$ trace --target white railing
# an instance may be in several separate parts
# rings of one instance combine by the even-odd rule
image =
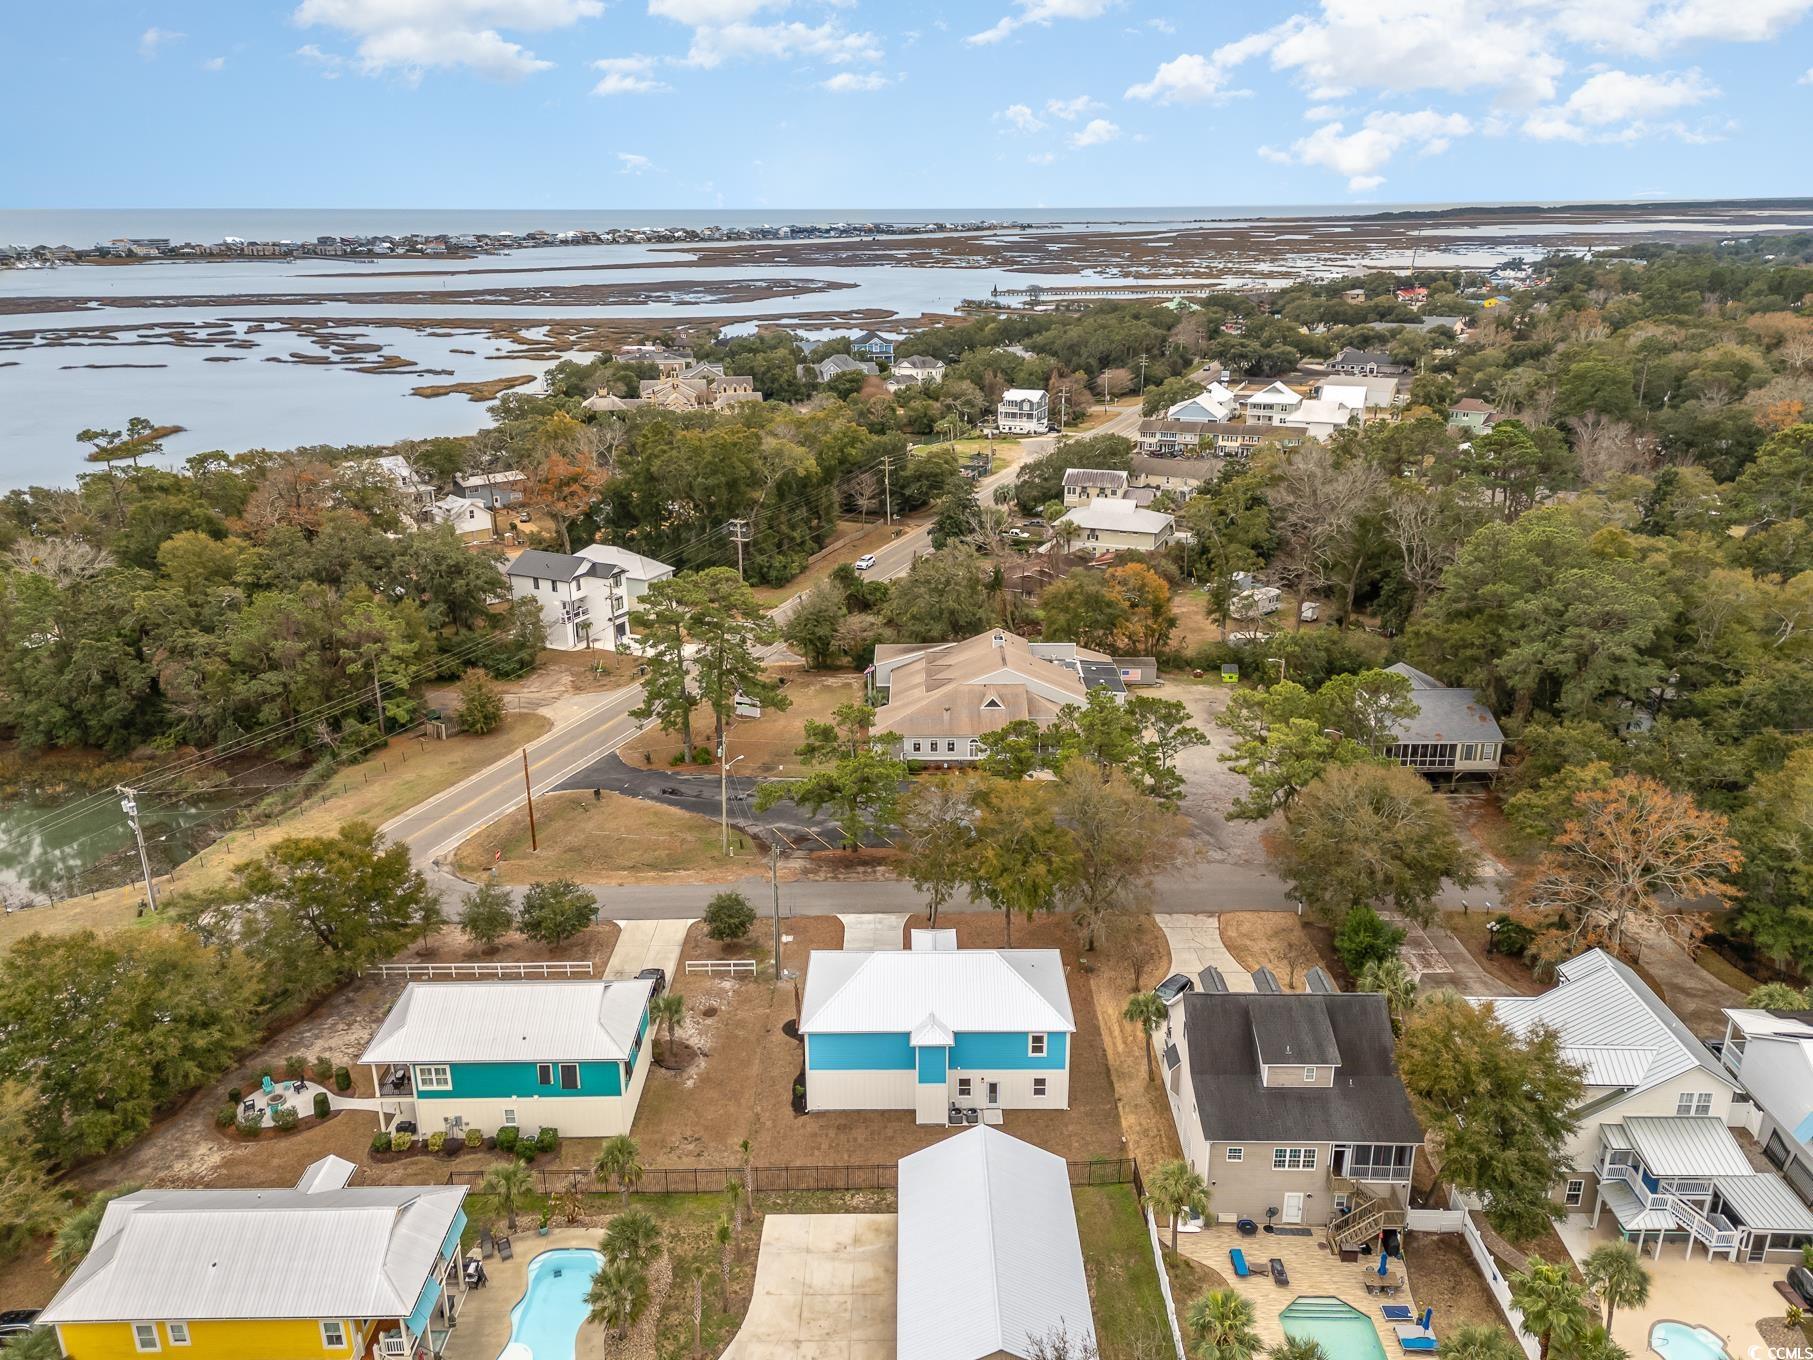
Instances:
[[[415,980],[592,977],[595,968],[591,961],[531,961],[525,962],[391,963],[374,964],[362,970],[362,976]]]
[[[1742,1243],[1742,1232],[1723,1215],[1709,1214],[1678,1194],[1650,1191],[1634,1167],[1626,1163],[1602,1167],[1601,1177],[1622,1183],[1637,1196],[1645,1209],[1667,1211],[1692,1238],[1708,1248],[1709,1252],[1727,1252],[1734,1258]],[[1702,1182],[1679,1182],[1677,1188],[1706,1184]]]
[[[726,975],[754,977],[756,970],[755,960],[688,960],[684,965],[684,971],[688,974]]]
[[[411,1355],[415,1341],[404,1330],[385,1332],[379,1339],[379,1350],[382,1355],[399,1357]]]

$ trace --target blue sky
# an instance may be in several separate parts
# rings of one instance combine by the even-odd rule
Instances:
[[[1804,131],[1813,117],[1813,0],[1313,0],[1287,5],[1141,0],[397,0],[66,0],[11,7],[0,35],[0,119],[14,131],[0,160],[0,207],[361,207],[770,208],[1308,204],[1808,194],[1813,188]]]

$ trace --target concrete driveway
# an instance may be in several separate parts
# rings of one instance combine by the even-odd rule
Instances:
[[[909,916],[903,913],[838,913],[844,927],[843,949],[848,950],[900,950],[904,948],[904,929]]]
[[[765,1220],[751,1302],[742,1327],[723,1354],[723,1360],[894,1360],[896,1349],[897,1218],[891,1214],[769,1215]]]
[[[670,985],[676,976],[685,935],[694,918],[619,920],[620,935],[605,970],[605,978],[634,978],[642,969],[653,967],[664,968]]]
[[[1195,980],[1204,968],[1214,966],[1220,971],[1230,992],[1250,992],[1255,990],[1251,977],[1232,956],[1221,939],[1218,916],[1213,914],[1195,915],[1159,914],[1153,918],[1164,933],[1171,951],[1170,973],[1183,973]]]

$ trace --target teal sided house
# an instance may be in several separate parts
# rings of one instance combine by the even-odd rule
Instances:
[[[420,1132],[555,1127],[568,1136],[600,1137],[629,1132],[647,1075],[646,1040],[652,983],[644,978],[619,981],[500,981],[409,984],[359,1061],[371,1068],[382,1103],[381,1122],[387,1130],[400,1120],[412,1120]]]
[[[916,931],[909,951],[813,951],[801,1010],[809,1110],[912,1109],[919,1123],[947,1123],[953,1106],[966,1110],[1068,1108],[1069,1045],[1075,1026],[1060,954],[1052,950],[956,950],[950,932]]]

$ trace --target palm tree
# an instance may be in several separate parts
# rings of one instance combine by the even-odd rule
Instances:
[[[1310,1338],[1289,1338],[1268,1348],[1265,1353],[1269,1360],[1328,1360],[1327,1354],[1318,1342]]]
[[[602,1181],[616,1181],[622,1193],[625,1207],[629,1205],[631,1188],[641,1180],[644,1171],[639,1159],[639,1148],[629,1135],[618,1135],[605,1140],[594,1166],[595,1175]]]
[[[1154,1076],[1151,1037],[1167,1018],[1167,1007],[1154,991],[1132,993],[1123,1011],[1123,1019],[1136,1025],[1141,1029],[1147,1079],[1152,1080]]]
[[[722,1298],[725,1306],[728,1306],[734,1233],[732,1222],[729,1215],[721,1216],[714,1228],[714,1239],[720,1248],[720,1266],[722,1282]]]
[[[1171,1224],[1171,1250],[1177,1251],[1178,1223],[1181,1215],[1186,1209],[1198,1217],[1206,1213],[1209,1201],[1209,1192],[1205,1179],[1182,1160],[1173,1160],[1159,1165],[1147,1185],[1147,1196],[1155,1211],[1169,1219]]]
[[[649,1213],[639,1210],[629,1210],[614,1216],[608,1224],[601,1242],[601,1252],[607,1260],[623,1260],[638,1265],[647,1265],[658,1252],[661,1235],[659,1227]]]
[[[589,1320],[611,1327],[619,1340],[624,1338],[649,1300],[649,1286],[645,1268],[639,1263],[620,1259],[606,1261],[594,1278],[588,1292]]]
[[[506,1217],[508,1230],[514,1232],[517,1228],[517,1211],[522,1201],[532,1190],[532,1178],[529,1169],[520,1162],[515,1160],[491,1168],[485,1175],[480,1187],[481,1192],[494,1196]]]
[[[1629,1352],[1613,1340],[1605,1327],[1593,1323],[1573,1345],[1570,1354],[1570,1360],[1629,1360]]]
[[[1261,1339],[1255,1329],[1255,1309],[1250,1299],[1232,1288],[1210,1290],[1191,1304],[1185,1318],[1185,1330],[1196,1353],[1206,1360],[1249,1360],[1261,1349]]]
[[[1386,1000],[1394,1033],[1401,1032],[1403,1022],[1415,1008],[1417,1003],[1417,985],[1414,977],[1398,957],[1370,960],[1362,969],[1356,983],[1356,991],[1383,994]]]
[[[745,1206],[750,1217],[753,1218],[753,1176],[752,1161],[753,1153],[751,1140],[744,1138],[739,1145],[743,1179]]]
[[[1634,1247],[1623,1241],[1605,1244],[1591,1252],[1583,1264],[1583,1274],[1588,1291],[1604,1304],[1604,1328],[1610,1332],[1617,1307],[1642,1307],[1649,1296],[1651,1278]]]
[[[650,1001],[648,1008],[650,1019],[665,1029],[663,1050],[670,1062],[675,1026],[685,1018],[685,1000],[680,994],[668,991]]]
[[[1566,1267],[1531,1256],[1523,1272],[1511,1276],[1508,1282],[1513,1302],[1523,1314],[1522,1330],[1539,1341],[1540,1360],[1548,1360],[1552,1347],[1558,1344],[1567,1352],[1582,1338],[1592,1325],[1592,1315],[1584,1300],[1584,1287],[1572,1278]]]
[[[1489,1324],[1475,1324],[1459,1328],[1439,1344],[1438,1351],[1443,1360],[1524,1360],[1524,1352],[1515,1340],[1501,1327]]]
[[[48,1255],[49,1262],[60,1276],[67,1276],[84,1260],[91,1250],[107,1204],[114,1199],[138,1191],[139,1185],[130,1184],[97,1192],[80,1208],[65,1218],[55,1233]]]

